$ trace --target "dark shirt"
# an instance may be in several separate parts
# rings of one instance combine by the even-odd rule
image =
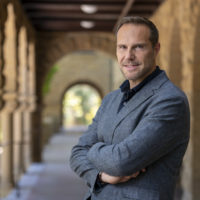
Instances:
[[[140,83],[136,86],[134,88],[130,89],[130,85],[128,80],[125,80],[120,87],[122,93],[123,92],[124,94],[122,98],[121,102],[119,106],[118,111],[119,112],[122,108],[136,93],[145,85],[157,76],[163,71],[157,66],[155,70]]]

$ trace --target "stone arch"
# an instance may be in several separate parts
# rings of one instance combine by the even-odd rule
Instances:
[[[104,95],[102,92],[102,91],[99,86],[94,83],[87,80],[79,80],[75,82],[74,82],[67,86],[67,87],[63,93],[61,98],[60,105],[62,105],[62,100],[63,102],[64,97],[68,90],[69,90],[74,86],[78,85],[85,84],[95,89],[99,95],[102,100]],[[63,114],[62,110],[62,106],[59,108],[61,108],[60,111],[60,127],[62,124]]]
[[[111,33],[92,33],[84,32],[82,33],[53,33],[48,35],[44,34],[41,33],[38,38],[40,38],[39,39],[38,43],[42,45],[37,48],[38,56],[38,60],[37,64],[41,69],[42,70],[38,71],[39,79],[39,85],[43,84],[45,75],[51,67],[56,61],[60,59],[67,54],[68,54],[72,53],[76,51],[89,50],[95,50],[99,51],[104,52],[108,55],[110,55],[113,59],[115,56],[115,38],[113,34]],[[37,88],[38,91],[41,88]],[[39,50],[42,49],[42,51]]]
[[[65,80],[63,80],[64,85],[67,85],[65,86],[60,86],[60,88],[62,87],[61,92],[60,90],[59,96],[60,96],[67,86],[73,84],[74,82],[78,82],[80,81],[93,83],[102,92],[100,92],[103,96],[112,89],[110,85],[105,88],[105,87],[100,79],[97,78],[101,77],[105,79],[104,75],[108,78],[110,78],[110,74],[112,70],[113,65],[113,61],[115,64],[115,59],[104,53],[97,51],[90,51],[84,50],[82,51],[75,51],[71,54],[67,54],[62,58],[54,64],[59,66],[59,71],[57,71],[55,76],[60,73],[61,76],[65,76]],[[51,85],[51,91],[48,93],[52,93],[52,91],[58,92],[58,88],[53,88],[53,84],[55,87],[57,82],[60,82],[60,78],[59,80],[54,79],[55,83],[53,81]],[[47,94],[45,97],[50,99]],[[110,84],[108,81],[106,84]]]
[[[57,130],[61,123],[61,113],[62,105],[61,103],[66,89],[77,83],[88,83],[93,86],[98,90],[102,97],[106,95],[112,88],[112,72],[115,65],[116,60],[110,56],[98,51],[88,51],[77,51],[71,54],[68,54],[57,62],[59,69],[54,78],[52,79],[49,92],[43,97],[43,102],[45,106],[43,113],[43,121],[45,122],[44,127],[49,124],[57,124],[51,129],[56,133],[55,126]],[[44,135],[46,131],[43,131]]]
[[[169,77],[172,81],[172,82],[179,87],[181,87],[181,82],[183,77],[182,72],[182,66],[183,68],[182,62],[181,45],[180,29],[178,20],[174,20],[173,23],[171,37],[170,44],[170,48],[169,53],[170,51],[169,66]]]
[[[66,92],[72,87],[79,84],[86,84],[94,88],[99,94],[102,99],[104,95],[102,91],[98,85],[97,85],[93,82],[86,80],[79,80],[74,82],[73,82],[67,86],[67,87],[64,91],[62,95],[61,99],[63,99]]]

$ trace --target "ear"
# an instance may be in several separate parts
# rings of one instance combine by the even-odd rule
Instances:
[[[156,56],[159,52],[160,50],[160,43],[159,42],[155,45],[154,50]]]

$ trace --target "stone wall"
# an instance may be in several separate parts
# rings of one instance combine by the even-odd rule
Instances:
[[[76,33],[48,33],[42,32],[36,33],[27,18],[18,0],[0,0],[0,110],[0,133],[4,135],[0,145],[5,145],[4,152],[1,156],[1,185],[2,197],[6,194],[29,164],[31,156],[25,159],[21,149],[23,143],[24,150],[29,151],[30,140],[32,139],[34,150],[33,159],[39,161],[41,151],[40,144],[42,129],[42,111],[47,116],[56,113],[56,121],[61,119],[58,117],[60,110],[58,103],[62,98],[64,91],[73,84],[79,81],[87,81],[96,86],[102,92],[102,96],[110,90],[117,88],[123,79],[116,63],[115,52],[115,36],[111,33],[88,32]],[[182,200],[198,200],[200,196],[200,159],[198,146],[200,142],[199,126],[200,114],[200,108],[199,104],[200,100],[200,58],[199,54],[200,42],[200,0],[165,0],[161,6],[151,18],[159,28],[160,33],[161,49],[158,62],[162,69],[165,69],[171,80],[178,86],[184,90],[189,99],[191,111],[191,140],[184,160],[181,180],[183,189],[183,195]],[[76,68],[81,73],[77,75],[76,79],[72,79],[70,68],[66,69],[66,81],[59,93],[56,99],[51,97],[55,92],[55,88],[53,85],[47,97],[42,96],[42,88],[46,75],[53,65],[68,56],[78,51],[86,51],[84,50],[103,53],[112,60],[112,81],[109,83],[109,77],[102,74],[101,70],[108,74],[107,68],[96,71],[99,67],[96,66],[95,71],[91,73],[87,73],[79,67]],[[35,38],[37,43],[36,49],[37,55],[36,66],[37,66],[35,75],[35,67],[34,50]],[[37,108],[35,111],[36,96],[37,94]],[[30,128],[33,121],[34,129]],[[90,79],[91,76],[99,78]],[[45,105],[49,108],[46,110]],[[103,80],[101,84],[99,80]]]
[[[37,80],[38,86],[37,88],[38,102],[41,108],[43,118],[40,121],[46,121],[45,118],[53,119],[52,123],[54,128],[50,131],[48,125],[43,124],[43,138],[46,138],[45,141],[48,139],[47,135],[51,135],[54,131],[59,130],[61,118],[61,104],[64,93],[71,85],[81,82],[87,82],[99,89],[102,97],[113,89],[115,80],[112,71],[115,71],[114,67],[116,66],[115,47],[115,36],[111,33],[90,32],[72,33],[59,32],[57,33],[52,32],[48,33],[44,32],[39,32],[37,35],[37,67]],[[56,73],[51,85],[51,91],[44,97],[42,94],[42,88],[47,74],[52,67],[57,63],[61,62],[65,57],[71,59],[65,67],[62,67],[62,73]],[[81,61],[77,56],[75,61],[72,56],[79,52],[87,52],[92,52],[101,56],[102,60],[97,57],[86,56],[84,59],[83,55]],[[57,82],[59,88],[53,83]],[[64,74],[63,78],[60,77]],[[96,58],[96,64],[94,61]],[[74,67],[70,67],[71,64]]]
[[[157,24],[160,31],[161,50],[159,60],[160,64],[168,73],[173,82],[183,89],[187,95],[189,99],[191,111],[191,137],[189,146],[184,161],[182,173],[183,200],[198,200],[200,196],[200,159],[198,146],[200,142],[200,136],[199,132],[200,128],[199,124],[200,116],[200,107],[198,102],[200,102],[200,58],[199,54],[200,48],[200,37],[199,39],[200,29],[199,27],[200,23],[200,2],[197,0],[169,0],[164,2],[151,19]]]
[[[82,83],[88,84],[95,88],[99,93],[101,97],[105,96],[109,92],[112,90],[113,84],[113,68],[115,67],[116,61],[110,56],[100,52],[96,51],[88,51],[85,50],[81,51],[77,51],[73,53],[68,54],[55,63],[58,71],[54,74],[50,83],[48,93],[43,96],[43,105],[44,105],[42,121],[43,123],[43,138],[49,138],[49,136],[57,131],[61,128],[62,124],[62,118],[63,104],[62,104],[65,92],[72,86]]]
[[[37,65],[40,66],[37,70],[39,85],[37,90],[41,95],[40,85],[43,85],[45,75],[54,64],[60,59],[65,56],[69,54],[77,51],[90,50],[103,52],[111,56],[111,57],[115,57],[115,48],[114,37],[112,33],[99,33],[95,32],[91,33],[84,32],[78,33],[49,33],[41,32],[37,34],[38,41],[37,39]]]

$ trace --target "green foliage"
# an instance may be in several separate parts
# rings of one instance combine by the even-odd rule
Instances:
[[[45,95],[49,92],[50,86],[51,80],[52,82],[53,77],[58,70],[59,70],[59,66],[58,65],[54,65],[50,70],[47,75],[45,79],[44,84],[42,90],[43,95]]]
[[[91,123],[94,116],[100,104],[101,100],[101,99],[97,91],[88,85],[84,84],[80,84],[73,87],[66,93],[63,103],[63,109],[64,117],[63,124],[66,126],[83,125],[87,125]]]

